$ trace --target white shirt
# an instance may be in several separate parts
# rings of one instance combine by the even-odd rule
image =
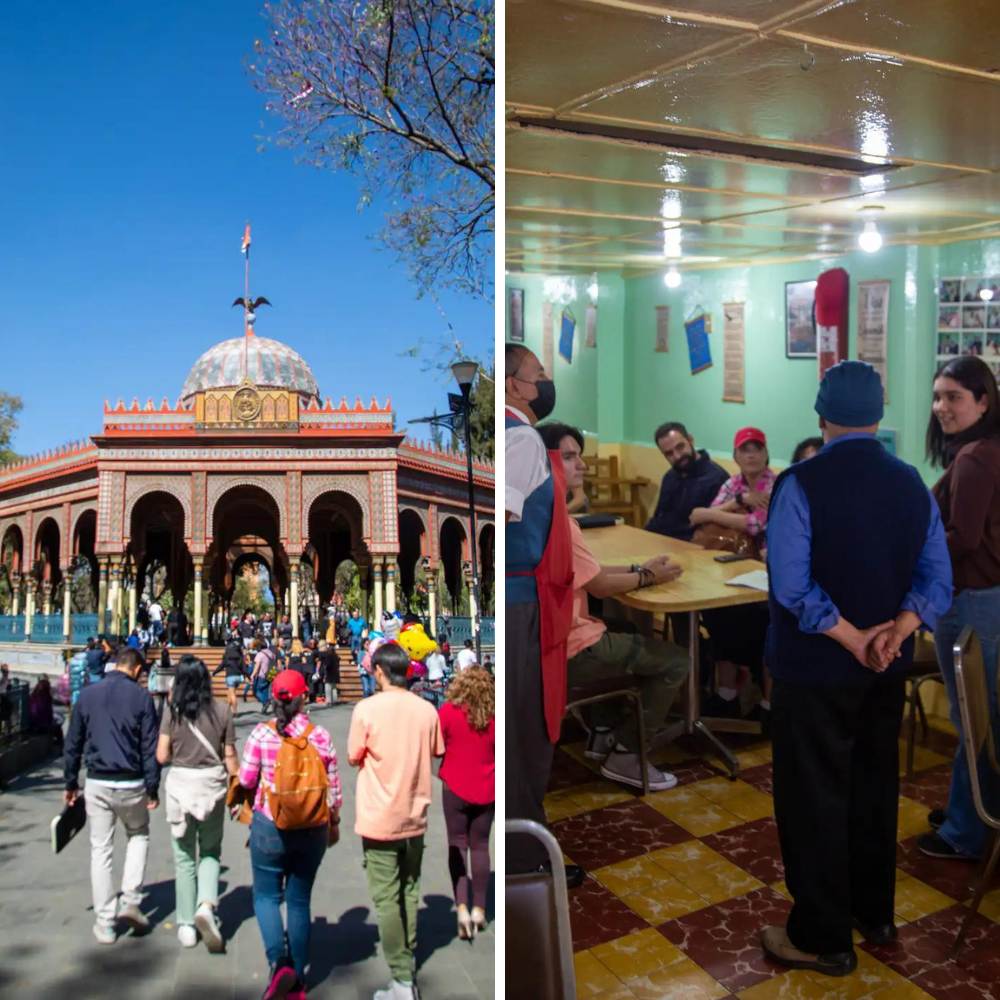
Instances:
[[[457,660],[457,666],[459,670],[464,670],[476,665],[477,661],[474,649],[464,648],[458,653]]]
[[[510,521],[520,521],[524,504],[528,496],[543,483],[550,473],[546,448],[539,434],[529,423],[505,430],[505,509],[510,515]],[[505,407],[526,421],[528,416],[522,411],[510,405]]]
[[[151,621],[155,621],[157,622],[162,621],[163,613],[162,606],[157,602],[153,602],[148,609],[149,616]]]
[[[444,676],[446,668],[446,661],[443,655],[439,651],[435,651],[427,656],[425,662],[427,669],[427,680],[432,681],[441,680]]]

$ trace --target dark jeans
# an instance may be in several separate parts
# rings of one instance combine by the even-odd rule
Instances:
[[[443,785],[443,807],[449,846],[448,862],[453,885],[456,904],[469,905],[469,870],[471,866],[472,905],[485,910],[490,871],[489,836],[493,824],[495,808],[494,803],[476,805],[468,802]],[[467,863],[467,854],[472,864]]]
[[[815,686],[774,679],[771,730],[773,749],[774,806],[788,890],[794,902],[786,927],[791,942],[802,951],[819,954],[849,951],[852,947],[852,925],[855,921],[868,926],[879,926],[893,921],[898,795],[898,742],[904,698],[904,678],[871,673],[852,683],[836,686]]]
[[[311,929],[311,892],[316,873],[326,851],[328,834],[326,826],[296,830],[280,830],[261,813],[255,811],[250,831],[250,847],[253,878],[253,902],[269,965],[274,965],[281,957],[289,955],[300,979],[304,981],[305,969],[308,960]],[[280,907],[284,900],[287,912],[287,940]]]

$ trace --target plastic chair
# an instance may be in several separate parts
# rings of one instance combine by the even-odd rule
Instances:
[[[974,803],[979,817],[992,830],[991,845],[986,854],[973,897],[951,950],[953,956],[962,945],[973,916],[977,911],[989,886],[1000,859],[1000,816],[994,815],[984,804],[983,788],[987,780],[1000,781],[1000,767],[991,716],[1000,706],[990,706],[987,670],[997,673],[998,663],[985,664],[979,639],[971,627],[965,626],[953,649],[956,683],[964,747],[968,764]],[[994,774],[984,773],[985,766],[991,768]]]
[[[551,871],[508,875],[505,880],[506,992],[508,996],[536,1000],[575,1000],[576,990],[568,900],[563,856],[555,837],[541,824],[527,819],[509,819],[505,823],[506,834],[520,834],[532,836],[539,840],[548,853]]]

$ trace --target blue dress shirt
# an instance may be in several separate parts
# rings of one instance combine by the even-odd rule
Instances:
[[[776,599],[798,619],[799,629],[806,633],[823,633],[836,625],[841,614],[829,596],[811,576],[811,518],[807,498],[794,476],[788,476],[770,504],[768,515],[768,558],[771,585]],[[900,611],[911,611],[918,615],[925,626],[933,631],[939,618],[952,605],[952,569],[944,531],[937,502],[930,496],[931,510],[926,540],[915,569],[911,589],[903,600]],[[836,447],[841,442],[875,436],[867,433],[850,433],[827,443],[824,448]]]

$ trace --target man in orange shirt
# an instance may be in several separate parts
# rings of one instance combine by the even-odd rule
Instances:
[[[406,675],[411,660],[403,647],[392,641],[379,646],[371,660],[379,693],[358,703],[353,712],[348,739],[348,763],[359,768],[356,790],[356,833],[363,838],[364,860],[369,888],[375,905],[384,955],[393,977],[389,987],[374,994],[375,1000],[415,1000],[418,996],[415,980],[415,955],[421,867],[428,812],[432,797],[432,758],[443,756],[445,748],[437,713],[430,703],[407,690]]]
[[[568,676],[570,685],[628,676],[640,686],[647,743],[664,727],[666,716],[689,670],[688,654],[678,646],[635,634],[609,632],[606,624],[588,613],[588,596],[602,599],[673,580],[680,576],[683,569],[666,556],[658,556],[637,567],[601,566],[590,551],[576,519],[569,518],[573,552],[574,608],[568,643]],[[586,753],[593,758],[605,758],[600,773],[608,779],[641,789],[638,728],[631,713],[621,721],[612,702],[591,706],[587,714],[593,723]],[[577,428],[555,423],[536,427],[548,450],[558,450],[563,460],[567,490],[582,486],[586,466],[582,460],[583,436]],[[650,791],[666,790],[677,784],[676,776],[647,765]]]

